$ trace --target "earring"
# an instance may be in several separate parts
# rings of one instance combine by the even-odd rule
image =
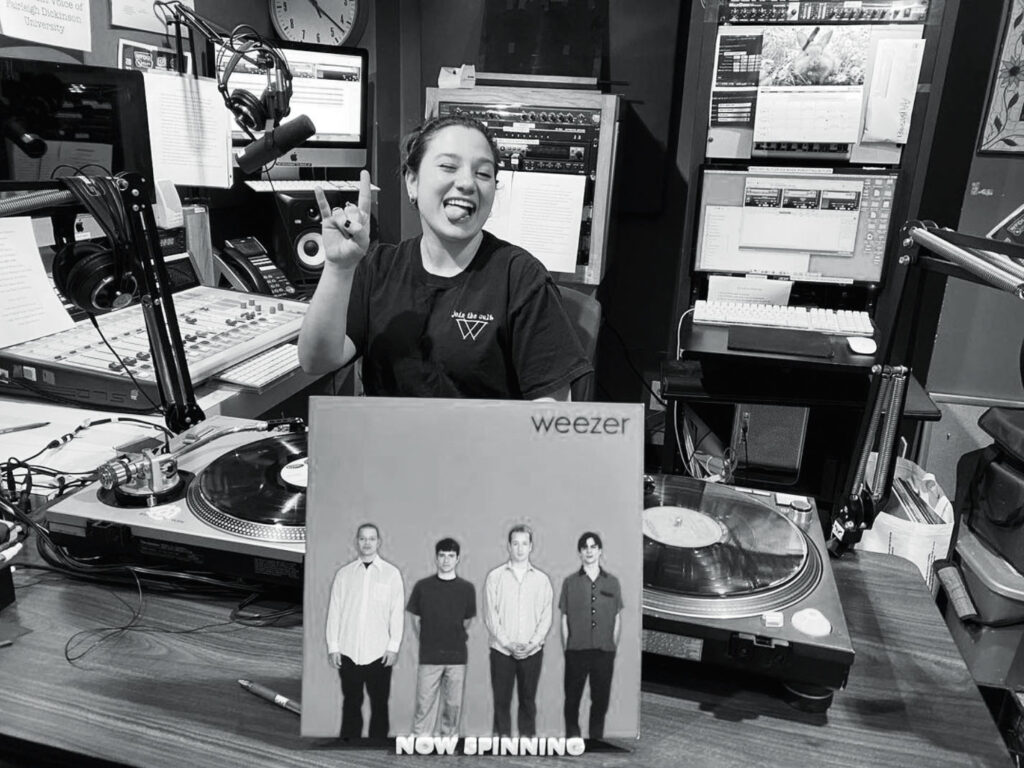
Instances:
[[[417,207],[417,200],[415,196],[411,195],[410,194],[409,199],[410,205],[415,208]]]

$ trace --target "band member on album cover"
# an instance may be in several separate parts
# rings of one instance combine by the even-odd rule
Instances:
[[[603,739],[605,718],[609,704],[614,660],[621,633],[621,613],[623,605],[619,580],[601,567],[602,541],[598,533],[586,532],[579,537],[577,548],[582,567],[563,581],[558,607],[562,614],[561,635],[565,655],[564,678],[564,710],[566,737],[580,737],[579,712],[584,686],[589,676],[591,705],[589,720],[589,739]]]
[[[444,538],[435,544],[436,574],[422,579],[415,584],[406,607],[412,616],[412,626],[419,639],[419,660],[417,672],[417,689],[413,731],[414,735],[458,735],[467,658],[467,630],[476,613],[476,594],[473,584],[455,574],[461,552],[459,543],[451,538]],[[439,729],[435,707],[440,693]]]
[[[358,559],[340,568],[334,578],[329,599],[326,628],[329,663],[339,669],[343,700],[341,738],[360,738],[363,730],[362,704],[365,690],[370,702],[369,738],[387,738],[390,729],[388,706],[392,671],[401,644],[404,621],[404,592],[401,574],[395,566],[383,560],[378,554],[381,538],[378,527],[372,523],[363,523],[357,530]]]
[[[485,622],[490,634],[490,669],[494,703],[493,732],[500,736],[511,736],[511,701],[514,688],[518,689],[518,732],[520,736],[536,736],[536,696],[543,655],[543,646],[552,621],[552,606],[553,590],[548,576],[531,564],[530,557],[533,547],[533,532],[527,525],[517,525],[510,530],[508,536],[509,560],[488,573],[485,583],[486,606]]]

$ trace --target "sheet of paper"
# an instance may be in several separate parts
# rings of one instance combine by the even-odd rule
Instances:
[[[120,39],[118,43],[118,68],[123,69],[146,71],[154,69],[174,72],[178,72],[178,59],[177,52],[171,49],[128,40]],[[191,61],[191,54],[186,51],[183,55],[185,72],[190,71]]]
[[[73,323],[54,291],[43,266],[30,217],[0,218],[0,342],[4,348],[72,327]]]
[[[230,144],[230,113],[225,107],[214,79],[152,71],[144,72],[149,127],[155,179],[168,179],[177,185],[230,188],[233,184]]]
[[[500,172],[499,177],[499,190],[491,216],[484,227],[493,234],[527,250],[553,272],[573,273],[576,267],[585,188],[585,176],[578,175],[514,172]]]
[[[90,0],[4,0],[0,5],[0,34],[42,44],[84,51],[92,51],[91,40]]]
[[[925,44],[924,40],[884,39],[878,42],[872,77],[865,110],[865,120],[862,140],[870,142],[887,142],[903,144],[907,141]]]
[[[144,30],[158,34],[165,34],[166,30],[159,11],[154,11],[154,0],[110,0],[111,14],[111,26]],[[194,0],[182,0],[184,5],[194,10]]]
[[[798,142],[855,143],[858,139],[863,97],[862,86],[830,87],[803,86],[762,88],[758,91],[757,107],[754,122],[754,140],[760,142]]]
[[[510,229],[512,199],[511,192],[514,173],[510,171],[499,171],[496,178],[497,187],[490,215],[485,223],[484,228],[495,236],[503,240],[510,241]]]
[[[788,305],[792,285],[792,281],[761,278],[749,278],[721,275],[711,275],[708,280],[708,301],[762,303],[780,305]]]

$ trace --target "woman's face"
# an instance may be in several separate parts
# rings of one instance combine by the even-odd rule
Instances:
[[[418,172],[406,172],[406,182],[408,195],[416,200],[424,230],[429,230],[443,241],[463,241],[471,239],[479,233],[490,213],[494,198],[496,182],[496,172],[491,147],[485,136],[477,130],[459,125],[443,127],[429,139]]]

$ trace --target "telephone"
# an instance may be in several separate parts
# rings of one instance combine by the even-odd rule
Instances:
[[[279,267],[271,260],[262,244],[254,237],[243,237],[225,241],[223,251],[215,251],[215,259],[219,268],[218,287],[227,287],[249,292],[281,297],[295,297],[297,291]]]

